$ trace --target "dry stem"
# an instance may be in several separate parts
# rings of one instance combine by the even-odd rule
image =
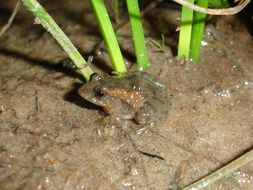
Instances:
[[[221,9],[204,8],[193,4],[188,2],[185,0],[171,0],[173,1],[196,11],[208,14],[215,15],[231,15],[235,14],[239,12],[243,9],[249,4],[251,0],[242,0],[234,7],[227,8]]]
[[[0,39],[1,37],[10,27],[19,9],[20,5],[20,1],[18,0],[12,13],[11,17],[9,18],[7,23],[1,28],[0,33]]]

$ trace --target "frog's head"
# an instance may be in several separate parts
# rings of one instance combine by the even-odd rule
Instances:
[[[106,107],[109,103],[109,97],[104,84],[104,80],[103,77],[96,73],[94,73],[91,77],[89,82],[88,82],[81,87],[78,91],[79,95],[85,99],[86,100],[99,106]]]

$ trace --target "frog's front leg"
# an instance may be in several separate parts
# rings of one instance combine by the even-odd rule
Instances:
[[[110,117],[117,119],[122,119],[126,120],[133,119],[135,116],[135,111],[133,107],[129,104],[128,103],[123,101],[120,99],[114,99],[109,105],[108,107],[104,107],[103,110],[110,115]]]

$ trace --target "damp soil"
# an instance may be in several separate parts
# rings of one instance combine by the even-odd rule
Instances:
[[[179,8],[173,4],[162,3],[145,15],[144,25],[151,66],[147,71],[161,80],[166,86],[171,99],[171,105],[168,116],[164,122],[151,128],[137,125],[133,123],[127,128],[118,124],[104,124],[105,117],[99,108],[85,101],[78,95],[77,90],[85,81],[77,71],[65,66],[67,56],[51,37],[40,25],[34,24],[34,17],[22,7],[10,29],[0,39],[0,189],[155,189],[159,190],[180,189],[223,166],[253,148],[253,43],[249,25],[245,24],[247,14],[238,16],[210,17],[206,29],[200,64],[196,64],[174,58],[177,39]],[[40,1],[85,57],[96,54],[94,50],[101,40],[97,25],[88,2],[79,0],[70,1],[52,0],[53,1]],[[253,161],[218,181],[210,185],[205,189],[253,189]],[[136,70],[129,26],[119,32],[120,43],[130,71]],[[110,73],[111,69],[109,60],[103,47],[90,66],[97,72]],[[0,6],[0,24],[6,23],[16,1],[3,1]],[[161,32],[165,35],[165,49],[159,49],[151,40],[160,41]],[[128,20],[122,11],[118,24]]]

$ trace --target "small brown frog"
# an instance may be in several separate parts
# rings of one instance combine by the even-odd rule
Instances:
[[[118,76],[108,76],[110,75],[101,76],[97,74],[92,74],[90,81],[85,84],[80,88],[78,92],[84,99],[97,105],[102,107],[104,112],[110,115],[111,117],[119,119],[133,119],[136,123],[141,124],[146,124],[158,121],[167,116],[170,105],[169,97],[166,89],[164,85],[150,74],[143,72],[139,72],[129,72],[125,74]]]

